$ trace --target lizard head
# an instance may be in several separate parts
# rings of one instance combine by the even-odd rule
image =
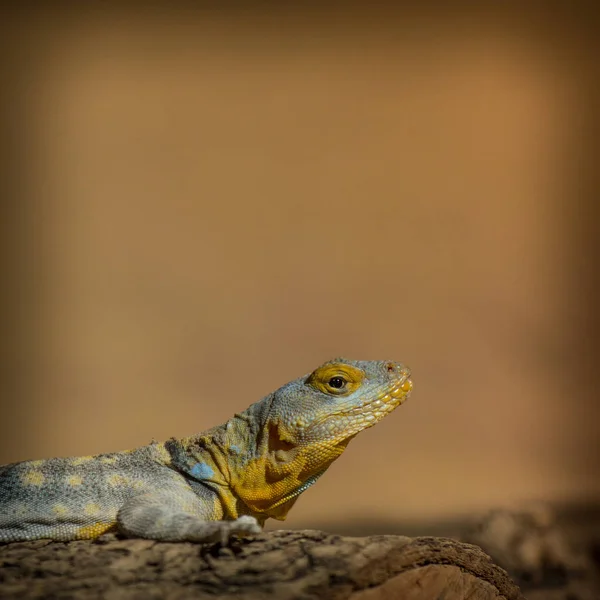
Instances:
[[[355,361],[344,359],[335,359],[322,365],[310,374],[289,383],[275,392],[269,416],[270,423],[276,423],[280,440],[296,447],[308,447],[325,444],[332,447],[345,446],[359,432],[374,425],[400,405],[409,397],[412,387],[409,368],[399,363],[388,361]]]
[[[376,424],[408,398],[412,389],[409,369],[400,363],[388,361],[354,361],[340,358],[325,363],[309,374],[287,384],[254,406],[265,411],[261,426],[262,435],[254,459],[244,462],[233,483],[239,495],[255,515],[264,515],[283,520],[298,496],[318,479],[336,458],[342,454],[351,439],[363,430]]]

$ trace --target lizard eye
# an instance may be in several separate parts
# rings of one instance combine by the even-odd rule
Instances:
[[[355,392],[361,385],[365,378],[365,374],[362,370],[342,362],[329,362],[320,367],[309,375],[305,383],[309,386],[326,395],[336,397],[347,396]]]
[[[341,377],[337,376],[331,378],[328,383],[331,388],[338,389],[342,389],[346,384],[346,380]]]

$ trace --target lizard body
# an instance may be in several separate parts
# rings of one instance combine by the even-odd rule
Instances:
[[[267,518],[284,519],[300,494],[316,481],[359,432],[375,424],[402,403],[410,394],[412,387],[409,370],[401,364],[388,361],[356,361],[337,359],[285,385],[221,425],[189,437],[153,443],[128,451],[93,456],[20,462],[0,467],[0,543],[45,538],[54,540],[93,539],[107,531],[117,531],[128,536],[167,541],[227,541],[230,536],[257,534]]]

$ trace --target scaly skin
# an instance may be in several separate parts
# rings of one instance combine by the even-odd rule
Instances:
[[[0,467],[0,543],[45,538],[56,540],[92,539],[108,531],[117,531],[128,536],[168,541],[227,542],[231,535],[255,535],[268,517],[283,520],[301,493],[316,481],[359,432],[374,425],[407,399],[412,388],[409,370],[401,364],[388,361],[357,361],[336,359],[287,384],[221,425],[194,436],[152,444],[128,451],[94,456],[22,462]]]

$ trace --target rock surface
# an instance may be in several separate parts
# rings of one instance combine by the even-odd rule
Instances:
[[[497,566],[478,547],[446,538],[426,537],[415,538],[387,535],[354,538],[338,536],[312,530],[298,531],[281,530],[262,534],[255,539],[235,541],[230,547],[118,539],[114,536],[106,536],[94,542],[80,541],[66,543],[43,541],[15,543],[0,546],[0,598],[89,599],[100,598],[108,600],[213,598],[240,599],[259,599],[276,598],[280,600],[327,598],[333,600],[379,600],[397,598],[405,600],[425,600],[441,598],[448,600],[523,600],[523,596],[504,570]]]

